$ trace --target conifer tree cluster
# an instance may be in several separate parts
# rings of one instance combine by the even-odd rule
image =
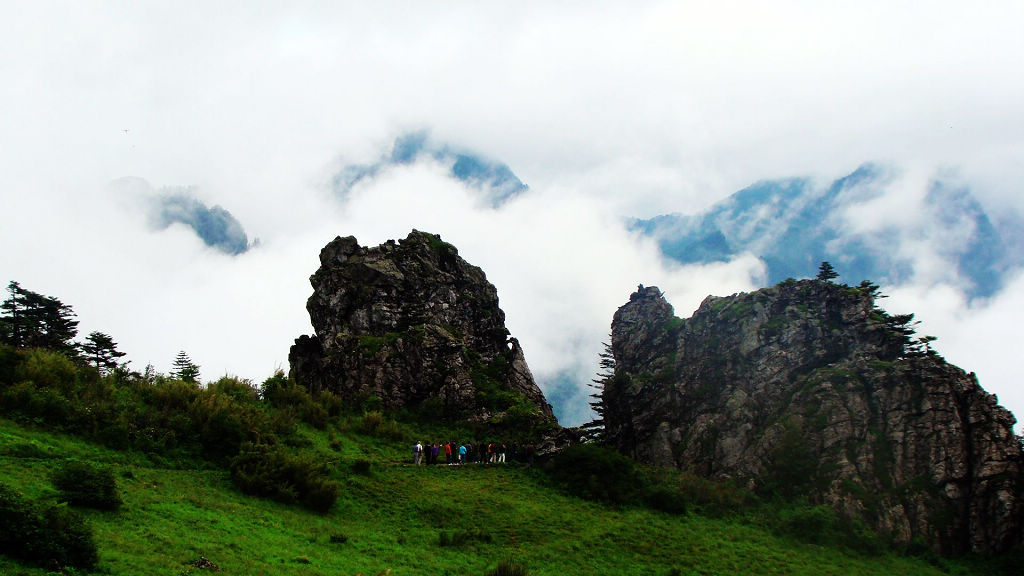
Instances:
[[[110,335],[97,331],[91,332],[81,344],[74,340],[78,334],[78,321],[72,307],[51,296],[47,296],[24,288],[17,281],[11,281],[7,286],[8,296],[0,305],[0,344],[17,348],[42,348],[59,352],[74,360],[93,365],[101,374],[107,375],[124,365],[119,362],[126,354],[117,349],[117,344]]]
[[[77,355],[78,349],[73,340],[77,334],[78,319],[71,308],[56,298],[44,295],[22,288],[18,282],[11,281],[8,286],[9,297],[0,304],[4,316],[0,317],[0,338],[3,344],[19,347],[30,347],[45,348],[64,352],[72,356]]]

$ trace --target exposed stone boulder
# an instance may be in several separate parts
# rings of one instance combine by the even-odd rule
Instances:
[[[509,336],[495,287],[488,282],[482,270],[461,259],[456,248],[435,235],[413,230],[406,239],[370,248],[360,246],[355,237],[336,238],[320,251],[321,266],[310,280],[314,291],[306,304],[316,335],[298,337],[289,354],[292,378],[312,390],[330,390],[352,400],[378,399],[385,409],[406,408],[436,411],[456,417],[468,417],[483,420],[506,417],[553,419],[552,409],[534,380],[517,340]]]
[[[752,293],[707,298],[689,319],[678,319],[658,289],[641,287],[613,317],[611,345],[616,371],[603,388],[605,438],[622,452],[644,462],[684,469],[715,479],[730,478],[790,496],[801,495],[862,519],[899,542],[922,541],[947,554],[1003,551],[1021,542],[1024,517],[1024,454],[1013,432],[1014,417],[980,387],[975,376],[949,364],[931,350],[928,342],[914,338],[909,316],[891,316],[874,305],[876,286],[849,287],[816,280],[792,281]]]

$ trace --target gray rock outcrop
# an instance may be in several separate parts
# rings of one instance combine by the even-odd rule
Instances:
[[[714,479],[730,478],[765,491],[806,498],[862,520],[899,542],[921,541],[946,554],[1004,551],[1021,543],[1024,518],[1024,454],[1013,432],[1014,417],[980,387],[975,376],[949,364],[930,349],[929,341],[914,338],[910,316],[891,316],[875,306],[876,286],[851,287],[815,280],[791,281],[749,294],[707,298],[689,319],[678,319],[658,288],[640,288],[613,317],[611,346],[616,368],[603,390],[605,436],[614,447],[640,461],[683,469]]]
[[[298,337],[290,352],[291,377],[311,390],[330,390],[350,400],[378,402],[387,409],[406,408],[482,420],[513,417],[554,420],[552,410],[533,378],[517,340],[509,336],[495,287],[488,282],[482,270],[461,259],[456,248],[435,235],[413,230],[405,240],[388,242],[376,247],[361,247],[354,237],[338,237],[321,250],[320,267],[310,278],[314,291],[306,304],[316,335]]]

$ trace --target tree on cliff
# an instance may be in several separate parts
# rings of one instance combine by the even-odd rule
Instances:
[[[816,278],[821,281],[830,282],[839,276],[838,274],[830,263],[824,260],[819,267],[819,270]]]
[[[604,351],[599,354],[599,366],[601,370],[588,386],[596,391],[588,396],[593,400],[589,403],[595,415],[594,419],[580,426],[588,438],[597,441],[603,441],[604,423],[604,410],[603,393],[605,384],[615,376],[615,360],[610,344],[604,343]]]

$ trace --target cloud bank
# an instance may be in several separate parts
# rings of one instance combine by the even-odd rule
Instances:
[[[728,294],[762,285],[766,267],[750,253],[719,263],[684,265],[664,260],[655,244],[626,230],[619,216],[694,215],[757,181],[801,176],[828,183],[868,160],[900,168],[905,187],[871,206],[870,217],[895,221],[912,219],[925,188],[916,184],[946,170],[957,175],[995,222],[1024,211],[1024,57],[1024,4],[863,2],[845,7],[805,1],[702,3],[644,1],[624,4],[462,3],[443,11],[430,4],[185,3],[24,5],[0,20],[0,107],[0,203],[11,216],[0,229],[0,273],[34,291],[55,295],[76,309],[82,333],[98,330],[113,335],[138,369],[150,362],[166,372],[178,350],[186,349],[207,379],[227,372],[258,380],[284,365],[291,339],[311,330],[304,307],[319,249],[336,235],[354,234],[365,245],[405,236],[412,227],[439,233],[495,282],[512,332],[517,335],[539,380],[575,398],[565,375],[593,374],[613,314],[639,282],[662,287],[680,315],[688,315],[706,294]],[[894,237],[892,249],[913,261],[915,273],[883,288],[896,312],[916,312],[939,352],[972,371],[1012,409],[1024,414],[1015,377],[1022,367],[1008,327],[1024,324],[1017,280],[983,299],[966,299],[960,284],[943,279],[932,243],[964,237],[926,228]],[[184,184],[203,206],[223,206],[262,246],[233,256],[211,247],[183,222],[156,232],[106,184],[132,174],[159,185]],[[396,136],[430,128],[428,141],[508,167],[530,188],[496,204],[459,178],[455,157],[425,153],[352,182],[343,202],[334,181],[346,166],[372,166],[391,154]],[[852,211],[849,222],[870,227],[871,221]]]

